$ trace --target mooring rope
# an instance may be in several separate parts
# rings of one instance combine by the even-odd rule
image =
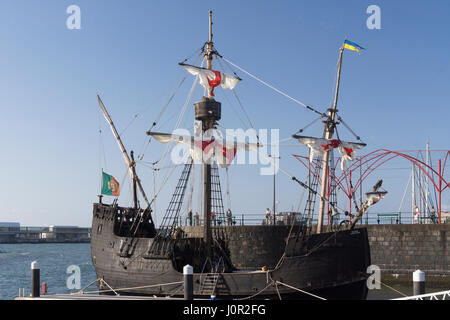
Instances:
[[[277,282],[276,281],[274,282],[275,286],[279,299],[280,300],[282,300],[281,296],[279,291]]]
[[[398,294],[405,296],[403,297],[407,297],[407,295],[386,284],[380,281],[375,279],[375,281],[383,285],[397,293],[400,293]]]
[[[117,294],[116,292],[119,291],[132,290],[148,288],[162,286],[166,286],[171,285],[180,284],[184,283],[184,281],[180,281],[176,282],[166,283],[151,285],[142,286],[125,288],[113,289],[102,279],[100,278],[95,281],[101,280],[112,289],[110,290],[101,290],[95,291],[85,292],[86,294],[93,293],[102,293],[114,291]],[[74,294],[80,294],[80,292],[78,292]],[[92,282],[91,285],[93,284]]]
[[[258,292],[250,296],[242,298],[232,299],[235,300],[247,300],[252,298],[260,294],[268,288],[273,285],[273,281],[270,283],[264,288]]]
[[[311,296],[321,300],[328,300],[324,298],[317,295],[315,295],[306,291],[302,290],[286,284],[282,282],[278,281],[274,281],[278,284],[280,284],[292,289]]]

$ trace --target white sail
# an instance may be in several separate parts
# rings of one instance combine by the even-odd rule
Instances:
[[[340,146],[339,144],[338,150],[341,155],[341,169],[343,170],[345,169],[345,165],[347,161],[353,161],[355,157],[355,150],[362,149],[365,145],[366,144],[347,142],[341,141]]]
[[[211,96],[214,96],[214,88],[220,85],[224,89],[232,90],[237,84],[241,79],[219,71],[214,70],[210,70],[198,67],[185,64],[179,64],[182,66],[190,73],[195,76],[199,75],[199,81],[202,86],[209,92]]]
[[[310,163],[313,159],[315,154],[323,155],[328,150],[337,148],[341,156],[341,169],[344,170],[346,162],[354,160],[356,150],[363,148],[367,144],[361,143],[349,142],[333,139],[328,140],[328,139],[319,138],[303,136],[294,136],[299,142],[309,147],[310,149]]]
[[[386,191],[382,191],[380,192],[372,192],[366,193],[367,198],[366,199],[364,203],[367,207],[368,207],[375,204],[379,201],[384,198],[387,193]]]
[[[253,143],[245,143],[234,141],[228,141],[223,138],[221,133],[216,129],[208,130],[202,138],[197,131],[194,136],[154,132],[149,132],[147,133],[160,142],[165,143],[172,142],[188,144],[190,149],[190,153],[195,163],[210,163],[212,160],[212,156],[215,155],[216,162],[220,167],[225,168],[229,166],[233,161],[238,150],[244,150],[248,151],[257,149],[261,145]]]

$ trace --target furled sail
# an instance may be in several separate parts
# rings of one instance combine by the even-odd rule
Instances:
[[[363,143],[349,142],[333,139],[327,140],[327,139],[311,137],[294,135],[293,137],[303,144],[310,148],[310,163],[313,159],[315,154],[323,155],[328,150],[337,148],[341,156],[341,169],[344,170],[346,162],[354,160],[355,151],[362,148],[367,145]]]
[[[221,134],[217,129],[213,129],[207,131],[203,137],[196,132],[194,136],[154,132],[147,132],[147,134],[152,136],[160,142],[165,143],[172,142],[188,144],[190,149],[190,154],[195,163],[210,163],[215,155],[215,160],[220,167],[225,168],[229,166],[233,161],[236,155],[237,151],[242,149],[248,151],[257,149],[259,145],[255,143],[246,143],[235,141],[227,141],[223,139]]]
[[[387,193],[386,191],[382,191],[378,192],[372,192],[366,193],[367,198],[366,199],[364,203],[367,207],[373,205],[379,201],[384,198]]]
[[[211,96],[214,96],[214,88],[220,85],[224,89],[232,90],[237,84],[241,79],[219,71],[211,70],[190,65],[181,63],[179,64],[184,67],[188,72],[195,76],[199,75],[199,81],[202,86],[208,91]]]

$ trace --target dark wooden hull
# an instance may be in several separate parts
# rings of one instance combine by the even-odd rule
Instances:
[[[316,295],[329,299],[365,299],[367,294],[366,280],[367,276],[366,270],[370,263],[370,252],[366,228],[310,235],[304,238],[291,238],[286,247],[286,240],[289,234],[289,226],[230,226],[226,228],[229,254],[235,271],[222,273],[216,286],[216,295],[218,299],[231,299],[247,297],[255,295],[254,299],[278,299],[278,293],[285,299],[309,299],[313,297],[283,285],[266,287],[274,280]],[[117,220],[115,207],[102,204],[94,204],[91,245],[91,255],[98,278],[102,278],[113,288],[129,288],[119,293],[134,295],[168,295],[179,296],[183,294],[183,285],[179,283],[168,285],[159,285],[182,281],[183,275],[175,260],[166,258],[150,259],[145,255],[154,238],[137,238],[132,251],[128,256],[120,255],[120,246],[130,239],[115,234],[114,225]],[[206,297],[200,293],[201,273],[194,273],[194,293],[196,297]],[[100,290],[107,290],[107,286],[101,285]],[[267,267],[268,271],[261,271],[263,266]]]

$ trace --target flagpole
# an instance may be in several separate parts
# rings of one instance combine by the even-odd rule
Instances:
[[[103,188],[102,190],[103,180],[103,168],[101,168],[100,186],[100,192],[98,196],[99,198],[99,202],[101,205],[103,196],[102,192]]]
[[[340,50],[336,88],[334,101],[333,108],[328,109],[329,115],[328,119],[325,122],[325,139],[331,139],[333,135],[334,131],[335,123],[335,116],[337,111],[337,107],[339,92],[341,71],[343,54],[344,48],[344,43],[340,49]],[[328,172],[329,164],[330,150],[326,150],[323,156],[322,180],[321,187],[319,211],[317,229],[317,233],[321,233],[322,229],[324,216],[325,202],[326,191],[328,183]]]

